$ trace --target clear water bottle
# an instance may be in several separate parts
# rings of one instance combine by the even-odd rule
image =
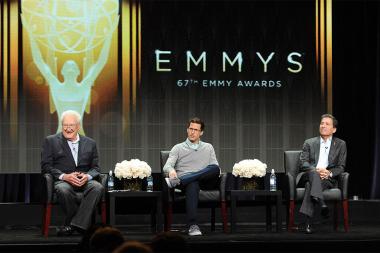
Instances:
[[[147,190],[148,192],[152,192],[153,190],[153,179],[152,175],[151,175],[147,177]]]
[[[111,169],[109,172],[108,180],[107,181],[107,185],[108,191],[113,191],[114,189],[114,179],[113,174]]]
[[[277,186],[276,177],[274,169],[271,170],[270,181],[270,191],[275,191],[277,190]]]

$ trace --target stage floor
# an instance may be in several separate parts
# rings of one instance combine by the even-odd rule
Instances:
[[[380,252],[380,225],[371,223],[373,224],[368,224],[354,225],[350,227],[350,231],[346,234],[341,228],[337,232],[333,231],[331,224],[318,224],[315,226],[316,232],[310,235],[305,235],[302,228],[295,232],[288,232],[284,230],[282,233],[268,232],[265,231],[263,224],[240,224],[237,228],[238,232],[233,234],[227,233],[223,233],[219,225],[216,232],[211,232],[207,225],[201,226],[204,235],[196,237],[188,237],[184,231],[178,231],[186,238],[189,246],[190,252],[282,252],[286,251],[291,252],[322,252],[326,253],[331,252]],[[38,227],[15,227],[10,226],[0,228],[0,252],[76,252],[77,246],[81,239],[81,235],[75,235],[68,237],[57,237],[53,230],[47,239],[42,236]],[[123,231],[126,240],[137,240],[148,244],[155,235],[149,232],[148,226],[130,226],[119,228]],[[174,227],[180,230],[182,227]]]

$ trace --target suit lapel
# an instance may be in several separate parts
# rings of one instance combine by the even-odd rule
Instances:
[[[318,164],[320,151],[320,137],[317,137],[315,143],[314,141],[315,151],[315,165],[316,163],[315,167]]]
[[[332,159],[336,151],[337,147],[337,145],[334,137],[332,137],[330,148],[330,151],[328,157],[328,163],[329,165],[332,164]]]
[[[71,150],[68,144],[66,139],[62,136],[64,135],[62,134],[59,136],[61,140],[61,145],[63,149],[67,156],[71,158],[71,162],[75,165],[73,166],[76,167],[74,158],[72,154]]]
[[[85,146],[85,140],[83,136],[81,135],[79,136],[80,138],[78,145],[79,145],[78,152],[78,166],[79,166],[81,158],[81,154],[83,153],[83,150]]]

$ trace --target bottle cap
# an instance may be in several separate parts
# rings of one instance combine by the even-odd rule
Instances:
[[[109,176],[112,176],[112,170],[109,171]]]
[[[275,172],[273,168],[271,171],[271,174],[274,174]]]

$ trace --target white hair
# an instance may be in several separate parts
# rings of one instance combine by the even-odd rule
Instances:
[[[81,116],[77,111],[71,110],[67,110],[63,112],[61,116],[61,122],[63,122],[64,118],[69,115],[75,116],[76,120],[78,124],[81,122]]]

